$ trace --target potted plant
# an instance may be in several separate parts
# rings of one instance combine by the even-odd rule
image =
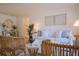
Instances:
[[[28,32],[29,36],[29,41],[31,44],[34,40],[32,34],[33,36],[34,32],[33,34],[34,24],[31,24],[30,23]]]

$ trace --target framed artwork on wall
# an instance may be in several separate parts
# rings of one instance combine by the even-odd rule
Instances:
[[[9,28],[11,28],[13,25],[13,21],[11,19],[7,19],[2,23]]]
[[[45,16],[45,24],[46,26],[59,25],[66,25],[66,14],[58,14],[60,15],[49,16]]]
[[[54,17],[52,16],[46,16],[45,19],[45,25],[48,26],[54,25]]]
[[[62,14],[54,16],[55,25],[66,25],[66,14]]]

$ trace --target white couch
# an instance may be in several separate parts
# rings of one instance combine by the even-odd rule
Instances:
[[[64,38],[64,36],[62,39],[62,34],[64,30],[63,31],[59,31],[56,33],[56,37],[55,34],[55,32],[52,32],[44,31],[42,36],[38,36],[34,39],[37,39],[31,44],[34,46],[38,47],[39,49],[38,53],[39,52],[41,52],[41,47],[42,41],[47,39],[50,40],[51,40],[51,42],[55,43],[60,44],[73,45],[75,40],[75,38],[72,34],[72,31],[66,31],[68,32],[67,36],[68,34],[68,38]]]

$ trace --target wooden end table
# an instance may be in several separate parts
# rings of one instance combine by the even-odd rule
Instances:
[[[74,35],[77,41],[78,39],[79,41],[79,35]]]
[[[28,45],[27,48],[30,55],[31,56],[36,56],[38,52],[38,47],[35,47],[31,45]]]

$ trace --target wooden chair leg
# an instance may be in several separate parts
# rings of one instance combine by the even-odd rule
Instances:
[[[6,56],[5,51],[3,48],[0,53],[2,57],[3,56]]]
[[[12,51],[12,56],[15,56],[15,51],[16,50]]]
[[[26,56],[26,49],[24,49],[24,53]]]

